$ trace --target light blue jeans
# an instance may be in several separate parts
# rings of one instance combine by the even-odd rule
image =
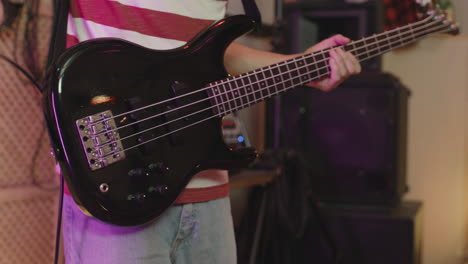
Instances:
[[[213,263],[236,264],[236,249],[230,203],[229,198],[225,198],[201,203],[186,204],[172,206],[167,210],[155,221],[147,225],[139,227],[121,227],[108,224],[83,214],[70,196],[65,195],[63,213],[63,235],[66,264],[148,264],[187,264],[192,263],[209,264]]]

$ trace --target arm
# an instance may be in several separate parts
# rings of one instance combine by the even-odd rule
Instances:
[[[349,42],[349,39],[340,35],[336,35],[321,42],[311,47],[301,54],[287,55],[265,51],[250,48],[234,42],[227,48],[225,56],[225,67],[231,74],[235,75],[273,64],[295,57],[300,56],[306,53],[310,53],[334,46],[339,45],[343,45]],[[333,89],[351,75],[361,72],[361,66],[355,57],[351,54],[340,49],[334,49],[330,51],[330,57],[329,64],[331,69],[331,73],[329,77],[309,83],[310,86],[326,91]]]

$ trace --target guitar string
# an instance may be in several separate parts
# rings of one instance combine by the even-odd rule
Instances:
[[[141,119],[135,122],[124,125],[114,129],[108,130],[98,133],[93,136],[98,136],[112,132],[133,125],[144,122],[150,119],[156,118],[156,117],[188,107],[192,105],[206,101],[215,98],[220,96],[235,93],[241,89],[234,90],[231,86],[231,90],[227,90],[223,93],[217,94],[213,96],[204,98],[201,100],[192,102],[183,106],[176,108],[170,110],[165,112],[159,113],[155,115]],[[250,94],[256,99],[254,94],[259,93],[266,89],[261,89],[245,94],[238,98],[233,99],[220,104],[216,104],[217,107],[221,106],[221,109],[226,103],[229,107],[229,102],[234,102],[237,108],[236,100],[242,101],[245,96],[247,99]],[[349,51],[354,51],[366,48],[366,52],[365,52],[357,56],[364,55],[377,50],[381,53],[381,46],[370,50],[365,46],[361,46]],[[370,45],[376,45],[376,43],[387,42],[391,50],[392,46],[389,39],[402,37],[398,35],[394,35],[389,38],[384,39],[380,40],[375,43],[371,43]],[[282,73],[282,75],[310,67],[312,65],[304,65],[306,66],[296,68]],[[264,78],[266,80],[250,83],[250,85],[260,84],[258,83],[270,80],[279,77],[274,75],[269,78]],[[325,67],[319,68],[313,71],[309,71],[309,74],[315,72],[320,73],[320,71],[328,68],[327,64]],[[218,110],[218,114],[222,115],[230,111],[231,109],[224,108],[227,110],[222,112]],[[210,107],[193,113],[188,116],[190,116],[212,108],[214,108]],[[170,123],[174,122],[183,118],[182,117],[160,125],[161,126]],[[133,135],[141,134],[154,128],[150,128]],[[328,60],[328,57],[323,60],[314,63],[317,64],[324,62]],[[278,64],[279,68],[280,67],[287,63],[283,62]],[[231,82],[233,80],[226,80],[223,84]],[[250,104],[242,102],[242,107]],[[116,119],[118,115],[108,119]],[[292,81],[300,77],[293,77]],[[270,69],[275,66],[271,65],[269,67]],[[289,80],[287,80],[282,82],[283,84]],[[105,120],[102,120],[98,122],[105,122]],[[258,71],[254,72],[254,73],[258,74]],[[221,84],[217,83],[217,87]],[[128,136],[120,140],[128,138]],[[304,61],[307,58],[303,58]],[[250,87],[246,88],[250,90]],[[385,48],[382,46],[383,50]],[[351,43],[348,45],[351,46]],[[297,64],[297,60],[295,63]],[[305,75],[302,77],[306,77]],[[265,88],[269,88],[268,86]],[[262,97],[262,99],[266,97]]]
[[[191,127],[195,125],[206,121],[215,117],[218,117],[218,115],[213,115],[206,118],[190,124],[186,126],[173,130],[169,132],[150,139],[146,141],[118,151],[111,153],[100,158],[102,158],[126,151],[140,146],[151,142],[158,139],[169,135],[177,132],[184,129]],[[444,30],[432,32],[430,33],[434,33],[447,32],[451,30],[450,28]],[[401,43],[393,48],[397,48],[405,45],[408,43]],[[414,39],[414,41],[421,39],[425,35],[421,35],[416,38],[412,38]],[[319,78],[327,75],[330,73],[324,73]],[[149,129],[147,130],[150,130],[157,129],[154,127]],[[161,124],[157,126],[161,126],[163,124]],[[178,119],[183,118],[182,116]],[[365,53],[360,54],[361,55]],[[371,57],[366,58],[367,59]]]
[[[243,87],[251,88],[249,86],[256,84],[263,83],[276,78],[281,77],[286,73],[290,73],[296,71],[313,66],[319,64],[328,60],[330,58],[325,58],[320,61],[314,61],[314,64],[309,65],[297,66],[299,60],[305,60],[311,57],[310,55],[312,55],[312,58],[316,56],[315,54],[308,54],[303,57],[298,57],[273,65],[267,66],[263,68],[253,71],[251,75],[254,75],[259,73],[263,73],[265,79],[247,84],[243,83]],[[402,28],[406,27],[402,27],[394,30],[399,32],[397,33],[399,34],[384,38],[369,44],[365,43],[365,45],[356,47],[356,43],[363,42],[361,41],[353,42],[346,45],[348,47],[354,46],[354,49],[349,50],[351,52],[365,48],[366,52],[359,54],[359,56],[367,54],[369,57],[380,55],[376,54],[369,56],[369,54],[377,50],[381,54],[381,47],[379,46],[370,50],[366,48],[383,42],[387,42],[390,49],[392,48],[392,44],[388,41],[395,38],[402,39],[401,37],[405,34],[412,34],[413,39],[415,37],[414,32],[423,29],[423,27],[411,29],[411,32],[401,32]],[[213,87],[218,87],[218,88],[222,85],[229,84],[230,89],[225,89],[224,93],[219,93],[204,99],[215,99],[223,95],[227,95],[235,93],[240,90],[239,88],[235,89],[232,88],[231,83],[234,83],[235,79],[238,79],[242,81],[246,78],[242,76],[231,77],[217,82]],[[282,73],[278,75],[273,75],[266,78],[264,73],[270,71],[274,67],[280,67],[292,63],[293,61],[296,65],[296,68],[292,69],[288,67],[288,71],[282,71]],[[230,100],[220,103],[216,102],[218,106],[224,104],[230,106],[229,102],[234,102],[235,108],[239,108],[236,102],[237,100],[241,100],[242,108],[246,105],[249,105],[249,103],[245,103],[238,97],[234,98],[235,99],[230,98]],[[242,95],[240,98],[244,97],[248,98],[248,95],[253,95],[255,101],[256,100],[255,95],[257,93],[261,93],[261,91],[266,89],[261,89],[248,93],[246,90],[246,95]],[[309,71],[309,74],[315,72],[319,73],[321,70],[328,69],[328,64],[324,67],[318,68],[312,71]],[[234,108],[230,107],[223,112],[222,111],[218,111],[221,115],[225,113],[229,112]],[[438,23],[442,21],[433,21],[432,23],[423,25],[427,27]],[[405,26],[410,28],[414,26],[413,24]],[[390,33],[390,31],[382,33],[382,35]],[[297,77],[289,78],[293,80],[299,78]],[[374,38],[377,40],[378,35],[374,35]],[[339,46],[335,48],[341,48],[346,46]],[[282,81],[283,84],[290,80]],[[364,41],[371,38],[371,37],[364,39]],[[265,98],[265,96],[261,96],[261,99]],[[310,78],[310,80],[314,80],[314,78]],[[422,33],[427,32],[427,29]],[[386,48],[383,45],[382,48]],[[330,49],[326,49],[327,52]],[[238,94],[233,94],[236,96]]]
[[[214,87],[218,86],[220,81],[209,83],[209,84],[203,88],[187,93],[177,96],[161,101],[151,104],[126,112],[98,121],[103,122],[123,116],[129,114],[162,104],[201,92],[205,91]],[[424,24],[435,16],[431,15],[420,21],[397,28],[378,34],[376,35],[386,35],[397,32],[399,34],[401,34],[400,30],[406,29],[415,26],[419,26],[419,24],[423,24],[421,28],[422,28],[431,24]],[[323,55],[332,48],[328,48],[320,51],[311,53],[287,60],[276,64],[270,65],[272,67],[276,67],[288,62],[300,59],[306,59],[311,58],[315,56]],[[249,71],[251,72],[244,73],[237,76],[230,77],[223,80],[220,80],[225,83],[234,79],[243,78],[251,76],[257,73],[256,71]],[[364,43],[372,37],[368,37],[360,40],[354,41],[347,44],[347,46],[352,44],[355,45],[362,42],[366,45],[358,47],[359,49],[369,44]],[[328,58],[324,59],[324,60],[315,62],[315,65],[328,60]],[[176,110],[177,109],[172,109],[161,114],[166,114]],[[442,22],[442,20],[433,20],[437,23]],[[391,39],[398,35],[393,35],[395,36],[390,36]],[[342,46],[337,46],[333,48],[344,47]]]
[[[144,122],[150,119],[191,106],[220,96],[239,91],[243,88],[231,89],[231,90],[209,97],[207,97],[201,100],[192,102],[183,106],[161,113],[124,125],[117,128],[99,133],[93,136],[98,136],[122,129],[129,126]],[[255,98],[255,93],[259,93],[273,86],[268,86],[263,88],[262,88],[224,102],[220,104],[217,104],[190,114],[189,115],[180,117],[159,125],[128,136],[120,139],[123,140],[128,138],[168,124],[213,108],[234,102],[237,108],[236,100],[242,100],[242,98],[247,98],[252,94]],[[376,43],[386,42],[390,43],[389,47],[392,48],[389,40],[397,38],[402,39],[400,35],[394,35],[389,38],[383,39],[369,45],[376,45]],[[305,66],[282,72],[280,75],[297,71],[305,68],[306,69],[313,65],[305,65]],[[370,50],[366,48],[366,52],[359,54],[355,54],[358,56],[364,55],[377,50],[380,52],[382,47],[378,47]],[[324,67],[318,68],[312,71],[309,71],[309,75],[314,72],[320,73],[321,70],[328,70],[328,64]],[[274,75],[269,78],[265,78],[265,80],[251,83],[249,85],[254,85],[279,77]],[[294,77],[280,83],[284,84],[288,81],[293,81],[301,77]],[[364,49],[364,45],[351,50],[351,52]],[[324,59],[313,63],[317,64],[328,61],[329,58]],[[224,112],[218,111],[218,114],[223,115],[231,110],[226,109]],[[322,75],[318,77],[310,78],[311,80],[323,77]],[[283,67],[283,61],[278,65]],[[244,103],[242,106],[249,105]],[[219,82],[216,86],[220,86]],[[264,95],[261,99],[265,98]],[[104,122],[103,120],[98,122]],[[113,119],[117,117],[116,115]],[[226,81],[227,84],[229,81]]]
[[[433,15],[417,22],[410,24],[397,28],[380,33],[373,36],[367,37],[360,40],[354,41],[344,45],[333,47],[336,48],[355,45],[359,43],[364,42],[364,46],[356,47],[359,49],[375,44],[375,43],[366,44],[365,41],[377,36],[382,35],[387,35],[391,33],[395,33],[396,32],[403,35],[400,31],[401,30],[416,26],[419,24],[423,24],[421,28],[415,28],[418,30],[432,24],[426,24],[425,21],[434,17]],[[315,52],[303,55],[298,57],[292,58],[282,62],[268,66],[264,67],[265,68],[269,68],[279,66],[283,64],[287,64],[295,60],[306,59],[317,56],[318,55],[322,55],[331,49],[331,48],[328,48],[316,53]],[[240,77],[245,77],[258,73],[258,71],[262,70],[263,68],[261,68],[254,71],[249,72],[236,76],[231,77],[211,83],[212,85],[205,88],[212,88],[226,83],[233,82],[231,81]],[[378,41],[376,42],[379,43],[386,40],[388,41],[388,38],[398,37],[398,35],[394,35]],[[327,60],[327,57],[325,60],[314,62],[316,64]],[[443,22],[440,20],[438,21],[434,21],[431,23],[436,23]],[[355,49],[349,51],[355,51]]]

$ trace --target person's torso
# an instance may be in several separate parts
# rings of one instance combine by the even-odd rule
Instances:
[[[80,42],[92,39],[108,37],[123,39],[149,48],[161,50],[177,48],[183,45],[216,21],[224,17],[227,6],[227,0],[71,0],[67,30],[67,48]],[[229,194],[227,171],[211,170],[202,172],[194,176],[183,193],[179,196],[178,203],[199,202],[225,197]]]
[[[159,0],[155,1],[141,0],[71,0],[70,14],[67,32],[68,36],[67,46],[90,39],[105,37],[121,38],[152,49],[170,49],[178,47],[190,40],[214,22],[224,17],[227,6],[227,0]]]

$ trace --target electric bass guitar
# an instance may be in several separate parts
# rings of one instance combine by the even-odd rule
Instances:
[[[118,39],[106,38],[83,42],[65,51],[55,63],[47,81],[47,88],[44,94],[44,110],[55,155],[73,198],[85,212],[103,221],[122,226],[140,225],[155,219],[176,200],[194,174],[207,169],[227,169],[247,165],[258,156],[253,149],[233,150],[224,143],[221,128],[221,120],[224,115],[246,107],[298,86],[327,76],[330,71],[328,64],[328,49],[305,55],[236,76],[228,76],[223,64],[223,58],[226,47],[237,37],[252,30],[255,22],[246,16],[232,16],[218,22],[180,48],[164,51],[153,50]],[[341,48],[352,53],[361,61],[368,59],[415,41],[433,33],[455,31],[457,27],[448,21],[442,12],[433,12],[423,20],[379,34],[349,43]]]

